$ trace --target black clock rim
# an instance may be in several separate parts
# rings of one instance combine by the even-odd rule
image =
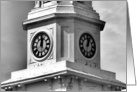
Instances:
[[[39,59],[46,57],[47,57],[48,53],[50,52],[51,42],[50,36],[45,32],[41,31],[43,32],[38,32],[33,38],[31,46],[31,49],[34,56]],[[47,36],[50,41],[49,43],[49,47],[47,53],[46,53],[42,56],[40,57],[34,54],[35,53],[33,49],[34,49],[34,46],[33,46],[37,37],[39,37],[37,36],[41,34],[43,34]]]
[[[96,43],[91,33],[85,32],[86,33],[82,33],[79,39],[79,48],[82,55],[88,59],[89,59],[93,58],[96,52]],[[84,56],[86,55],[82,53],[82,50],[80,46],[81,44],[80,43],[82,42],[80,42],[83,36],[84,35],[86,34],[90,35],[92,39],[95,46],[94,45],[95,49],[94,47],[95,50],[93,54],[94,55],[91,55],[90,57]]]

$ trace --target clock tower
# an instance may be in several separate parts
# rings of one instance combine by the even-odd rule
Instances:
[[[86,2],[82,1],[64,1],[66,2],[60,1],[37,1],[34,9],[30,12],[28,16],[28,20],[23,21],[24,28],[27,32],[28,38],[28,68],[36,67],[40,65],[46,65],[59,62],[64,60],[67,61],[75,63],[79,63],[87,66],[96,68],[100,68],[100,33],[103,29],[106,22],[99,20],[99,14],[95,12],[92,7],[91,1]],[[65,5],[64,7],[62,6]]]
[[[120,90],[125,89],[126,85],[115,78],[115,73],[103,70],[100,67],[100,33],[104,30],[105,22],[101,20],[99,14],[93,9],[92,5],[92,1],[35,1],[35,7],[29,12],[27,20],[23,20],[23,27],[27,32],[27,69],[22,70],[13,72],[10,80],[3,82],[2,88],[9,88],[13,90],[42,91],[48,90],[53,91],[93,91],[109,91]]]

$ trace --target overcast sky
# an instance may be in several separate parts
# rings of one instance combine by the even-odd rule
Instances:
[[[106,1],[108,2],[102,1],[94,1],[93,4],[94,9],[100,14],[102,20],[106,21],[106,24],[104,29],[101,33],[101,68],[107,70],[111,71],[116,72],[117,78],[118,79],[124,82],[126,82],[126,2],[122,1]],[[26,1],[12,2],[14,1],[10,2],[5,1],[1,3],[1,70],[1,79],[2,81],[10,78],[10,72],[15,71],[26,68],[26,64],[27,42],[27,32],[23,31],[22,26],[22,20],[26,20],[28,12],[33,8],[34,4],[34,3]]]
[[[106,24],[104,29],[101,33],[101,65],[102,69],[110,70],[111,71],[116,72],[116,75],[117,79],[122,80],[120,81],[126,82],[126,2],[124,1],[94,1],[93,4],[94,9],[100,14],[100,18],[105,21],[106,21]]]

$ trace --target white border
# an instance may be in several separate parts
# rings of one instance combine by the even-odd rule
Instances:
[[[136,42],[137,36],[137,10],[136,12],[137,6],[137,0],[128,0],[128,2],[129,8],[128,6],[129,10],[130,23],[131,31],[131,36],[133,44],[133,54],[134,58],[133,56],[134,60],[135,68],[135,72],[137,75],[137,67],[136,69],[137,65],[137,40]],[[127,86],[127,92],[137,92],[137,86]]]

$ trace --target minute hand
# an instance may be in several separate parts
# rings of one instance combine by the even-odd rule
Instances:
[[[89,45],[90,41],[91,40],[87,39],[87,48]]]
[[[43,38],[41,36],[41,42],[40,46],[43,47]]]

